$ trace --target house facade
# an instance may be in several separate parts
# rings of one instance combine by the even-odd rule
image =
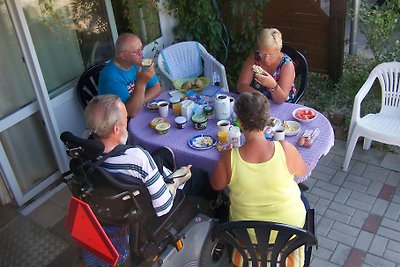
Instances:
[[[113,45],[118,35],[113,8],[111,0],[90,1],[80,0],[58,0],[50,1],[28,0],[0,0],[0,62],[0,204],[12,202],[17,206],[24,206],[58,183],[63,172],[68,169],[68,160],[63,143],[59,139],[60,133],[67,130],[79,135],[85,128],[83,110],[78,101],[76,91],[77,80],[83,71],[92,65],[110,59],[114,52]],[[160,36],[144,48],[145,57],[152,57],[157,51],[156,47],[165,47],[173,42],[172,28],[177,22],[167,14],[159,12]]]

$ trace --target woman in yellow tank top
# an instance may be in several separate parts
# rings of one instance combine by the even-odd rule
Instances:
[[[269,104],[267,98],[255,93],[242,93],[235,103],[234,109],[240,123],[246,141],[240,148],[236,148],[223,152],[218,162],[214,174],[211,179],[211,184],[214,190],[221,190],[228,187],[231,204],[229,214],[229,220],[233,221],[242,220],[257,220],[278,222],[303,227],[305,222],[306,212],[299,188],[294,180],[294,176],[306,176],[307,167],[296,148],[286,141],[266,141],[263,131],[269,119]]]

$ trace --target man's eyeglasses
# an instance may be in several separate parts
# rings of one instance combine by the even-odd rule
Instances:
[[[143,47],[141,47],[141,48],[135,51],[129,51],[125,50],[124,52],[127,52],[135,54],[139,54],[143,51]]]

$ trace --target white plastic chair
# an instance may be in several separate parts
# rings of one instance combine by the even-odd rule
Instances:
[[[373,69],[368,78],[355,97],[353,109],[347,142],[346,153],[342,170],[347,171],[356,143],[359,137],[363,136],[364,140],[363,149],[370,149],[371,141],[373,140],[392,145],[400,145],[400,62],[381,63]],[[378,79],[380,83],[382,94],[382,100],[380,112],[376,114],[368,114],[364,117],[360,117],[361,103],[370,90],[376,79]]]
[[[158,67],[162,74],[166,79],[167,85],[170,89],[174,88],[173,83],[176,79],[189,78],[194,78],[201,75],[210,78],[212,85],[219,81],[219,85],[223,91],[229,91],[228,86],[225,69],[226,68],[210,54],[207,51],[200,43],[193,41],[187,41],[174,44],[162,50],[158,57]]]

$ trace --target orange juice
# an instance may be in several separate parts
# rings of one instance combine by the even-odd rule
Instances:
[[[180,116],[181,114],[181,110],[182,104],[180,103],[174,103],[172,106],[174,115],[176,116]]]
[[[218,132],[218,142],[223,144],[228,142],[228,131],[224,130],[222,130]]]

